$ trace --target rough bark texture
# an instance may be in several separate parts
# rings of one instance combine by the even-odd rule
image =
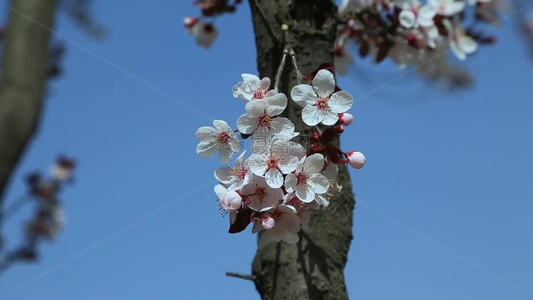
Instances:
[[[25,149],[36,129],[38,123],[47,76],[46,69],[50,32],[47,28],[51,29],[56,5],[56,0],[13,0],[12,3],[6,32],[0,79],[0,209],[3,203],[3,195],[10,177]],[[0,226],[3,220],[0,212]]]
[[[283,243],[273,244],[258,250],[252,265],[252,272],[255,277],[256,288],[263,299],[348,299],[344,275],[344,268],[347,262],[347,256],[352,238],[352,219],[355,202],[349,175],[346,167],[340,166],[338,182],[344,189],[330,200],[330,206],[325,210],[313,214],[308,228],[304,229],[300,235],[300,241],[296,246]],[[322,63],[333,62],[333,49],[335,38],[337,8],[333,0],[264,0],[259,2],[269,22],[278,36],[282,37],[280,26],[284,23],[288,25],[299,68],[303,74],[309,74]],[[282,55],[283,45],[276,45],[271,38],[254,0],[250,0],[257,48],[257,61],[260,75],[274,78]],[[290,96],[290,89],[298,83],[294,69],[290,65],[290,60],[281,81],[280,90]],[[301,120],[299,107],[293,102],[289,101],[288,116],[303,135],[309,134]]]

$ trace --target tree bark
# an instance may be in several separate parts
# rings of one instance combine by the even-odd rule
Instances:
[[[255,277],[256,288],[263,299],[348,299],[344,275],[344,268],[347,262],[347,256],[352,238],[352,221],[355,202],[350,177],[345,165],[340,165],[338,183],[343,186],[342,191],[331,198],[329,208],[312,214],[309,226],[301,231],[300,241],[296,246],[283,243],[272,244],[262,249],[258,249],[252,265],[252,273]],[[268,22],[261,16],[255,0],[250,0],[257,51],[257,62],[260,76],[274,78],[283,53],[283,46],[274,42],[267,27],[269,22],[279,38],[283,36],[279,26],[286,23],[289,27],[289,33],[300,69],[303,74],[309,74],[321,64],[333,62],[333,49],[335,40],[337,7],[333,0],[266,0],[258,1]],[[289,101],[287,114],[301,135],[308,135],[307,126],[301,121],[301,110],[295,102]],[[280,83],[279,90],[289,96],[291,87],[299,83],[294,68],[290,67],[290,59]]]
[[[13,0],[11,4],[8,24],[6,29],[0,80],[0,208],[3,207],[3,196],[10,177],[30,140],[36,130],[41,110],[47,76],[47,63],[50,35],[49,28],[52,28],[56,4],[56,0]],[[0,212],[0,230],[2,222],[2,216]]]

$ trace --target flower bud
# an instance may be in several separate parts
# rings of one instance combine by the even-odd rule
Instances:
[[[360,152],[356,151],[351,151],[345,154],[348,160],[348,164],[352,167],[356,169],[361,169],[364,165],[366,161],[366,159],[364,155]]]
[[[340,123],[346,126],[350,125],[353,121],[353,115],[352,115],[349,113],[342,113],[338,115],[340,116],[339,117]]]
[[[336,125],[338,126],[335,126],[335,129],[338,134],[339,132],[339,134],[344,132],[344,126],[340,125]]]
[[[199,20],[198,18],[191,17],[188,17],[184,18],[184,24],[187,29],[191,29]]]

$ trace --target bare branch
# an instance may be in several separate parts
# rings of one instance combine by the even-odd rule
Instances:
[[[239,278],[242,279],[249,280],[254,282],[256,281],[256,277],[252,275],[244,274],[233,272],[226,272],[226,276]]]

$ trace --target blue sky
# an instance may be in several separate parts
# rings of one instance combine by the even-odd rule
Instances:
[[[228,219],[220,216],[212,187],[216,183],[211,172],[220,165],[216,158],[202,159],[195,154],[195,130],[217,118],[234,124],[243,110],[242,102],[231,97],[231,87],[240,80],[240,73],[256,73],[254,43],[248,7],[243,4],[235,15],[218,18],[220,37],[211,50],[200,49],[182,28],[182,17],[199,13],[188,1],[94,1],[94,16],[110,30],[106,41],[92,41],[63,16],[59,18],[57,33],[67,40],[64,77],[52,83],[39,132],[13,179],[7,203],[24,192],[22,177],[31,170],[48,168],[58,152],[78,158],[77,183],[62,194],[69,223],[56,242],[43,244],[40,263],[14,266],[0,281],[0,299],[211,299],[258,298],[252,283],[223,276],[226,271],[248,273],[257,243],[251,232],[227,235]],[[447,93],[388,63],[376,67],[363,61],[360,70],[340,79],[340,85],[361,100],[352,109],[356,121],[344,132],[344,150],[359,149],[367,155],[367,166],[352,173],[358,203],[355,213],[355,235],[345,273],[350,296],[355,299],[532,299],[533,272],[532,205],[533,147],[530,117],[533,113],[531,97],[532,62],[527,60],[525,46],[520,43],[511,19],[493,31],[499,40],[496,46],[482,48],[464,64],[476,76],[476,84],[469,90]],[[15,243],[29,210],[10,220],[4,229],[8,243]],[[375,88],[393,80],[392,84],[374,93]],[[185,108],[184,103],[203,113]]]

